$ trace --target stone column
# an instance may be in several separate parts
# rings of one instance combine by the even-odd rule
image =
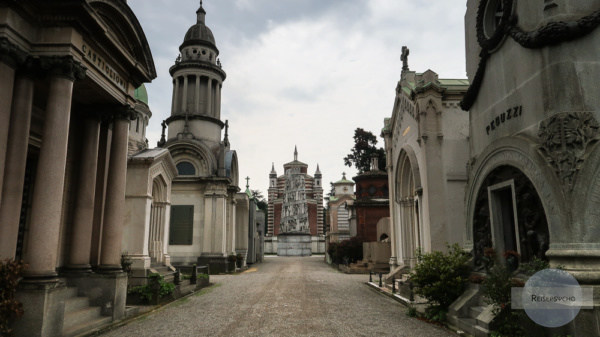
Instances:
[[[7,145],[12,104],[13,89],[14,85],[15,70],[6,63],[0,62],[0,138],[0,190],[2,191],[5,161],[5,156],[7,149]],[[2,197],[0,193],[0,202]]]
[[[212,80],[209,76],[207,84],[207,92],[206,107],[206,111],[207,115],[212,117],[213,116],[212,109]]]
[[[178,79],[174,77],[173,82],[173,86],[172,103],[172,112],[175,112],[176,110],[176,100],[178,83]]]
[[[96,177],[97,173],[100,129],[100,120],[95,116],[86,116],[83,127],[84,129],[82,142],[83,146],[80,161],[76,203],[74,212],[69,264],[69,268],[84,271],[89,271],[91,267],[90,262],[91,244],[94,218]]]
[[[34,91],[34,80],[28,76],[19,75],[15,81],[14,100],[12,107],[12,113],[10,117],[10,127],[6,152],[4,172],[5,181],[2,187],[2,198],[0,204],[0,258],[14,258],[15,256],[20,218],[28,148],[33,95]]]
[[[391,254],[389,263],[391,269],[395,268],[398,264],[397,243],[398,228],[395,227],[401,223],[396,216],[396,192],[395,188],[396,184],[396,177],[394,174],[394,166],[392,162],[392,154],[391,145],[392,139],[387,133],[385,139],[387,164],[388,183],[390,220],[390,242]]]
[[[112,130],[109,128],[108,121],[104,120],[101,125],[100,130],[100,137],[98,155],[98,165],[95,180],[94,215],[92,229],[92,239],[90,257],[91,265],[94,267],[100,265],[100,255],[102,234],[102,230],[104,219],[104,214],[106,190],[107,173],[109,165],[110,150],[112,137]]]
[[[126,180],[127,160],[128,130],[128,121],[131,115],[127,106],[123,110],[115,114],[110,152],[110,158],[108,172],[104,219],[102,235],[100,264],[99,268],[108,272],[121,271],[121,252],[124,212]]]
[[[184,113],[186,113],[188,108],[187,99],[189,98],[187,97],[188,91],[188,76],[186,75],[183,76],[184,80],[183,89],[183,94],[181,104],[183,105],[181,111]]]
[[[196,75],[196,79],[195,96],[195,106],[196,110],[195,113],[200,113],[200,83],[201,83],[200,79],[200,75]]]
[[[2,198],[2,190],[4,174],[9,128],[12,107],[15,72],[19,65],[25,62],[27,54],[21,50],[15,45],[11,43],[5,38],[0,38],[0,201]]]
[[[218,83],[217,84],[217,96],[215,104],[216,104],[216,108],[215,117],[218,119],[220,119],[221,107],[221,96],[222,84]]]
[[[30,265],[23,274],[29,278],[51,278],[57,275],[56,270],[63,199],[69,125],[72,99],[73,83],[76,78],[83,78],[85,74],[85,69],[70,57],[48,57],[41,59],[42,69],[47,69],[50,73],[47,107],[42,138],[42,142],[36,175],[36,186],[34,187],[30,226],[28,236],[29,244],[24,255],[24,260]]]

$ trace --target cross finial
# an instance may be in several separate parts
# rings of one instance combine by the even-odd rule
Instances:
[[[247,182],[246,187],[248,190],[249,186],[249,182],[250,178],[248,177],[245,178]]]
[[[347,173],[343,172],[343,180],[347,179],[346,178],[346,174]]]
[[[408,57],[410,53],[410,51],[407,46],[403,46],[402,49],[401,60],[403,63],[402,71],[407,71],[409,70],[408,63]]]
[[[197,23],[200,24],[205,24],[205,18],[206,12],[203,8],[203,1],[201,0],[200,3],[200,7],[196,13],[197,13]]]

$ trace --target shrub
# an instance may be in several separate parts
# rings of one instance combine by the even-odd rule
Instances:
[[[15,299],[15,295],[19,281],[20,281],[22,272],[25,267],[24,261],[14,261],[6,259],[8,260],[0,261],[0,336],[10,335],[12,331],[11,327],[14,322],[23,315],[24,311],[23,310],[22,304]]]
[[[148,276],[148,284],[131,288],[129,291],[130,294],[137,293],[143,301],[150,302],[153,300],[155,293],[158,297],[157,299],[170,295],[175,289],[175,285],[171,283],[165,282],[163,277],[159,274],[155,273]]]
[[[493,305],[493,312],[496,316],[495,321],[498,329],[491,334],[497,336],[526,336],[522,324],[525,316],[523,310],[511,310],[511,287],[524,287],[524,281],[520,279],[513,277],[515,273],[521,272],[526,275],[532,275],[541,270],[549,268],[549,265],[547,261],[534,257],[528,262],[520,264],[518,271],[514,271],[515,267],[515,261],[519,255],[513,251],[506,251],[503,255],[506,259],[506,266],[502,264],[498,265],[494,265],[488,270],[487,275],[482,284],[482,291],[485,297],[487,303]]]
[[[332,261],[332,263],[337,264],[339,264],[338,259],[338,248],[339,244],[335,242],[331,242],[328,246],[327,252]]]
[[[464,290],[469,276],[470,268],[467,264],[470,256],[464,252],[458,244],[448,246],[448,253],[439,252],[439,251],[423,254],[420,250],[416,252],[419,262],[410,275],[410,280],[415,288],[415,292],[428,300],[435,307],[443,311],[447,310],[448,306],[462,294]],[[440,316],[439,312],[433,316]]]
[[[482,284],[482,291],[486,298],[487,303],[493,305],[493,312],[496,316],[495,320],[497,325],[497,331],[494,331],[495,335],[500,336],[524,336],[524,331],[521,325],[523,317],[523,311],[516,311],[511,309],[511,287],[523,286],[522,281],[512,278],[513,274],[505,265],[494,265],[488,272],[487,276]]]
[[[338,243],[330,243],[328,248],[328,252],[334,264],[342,264],[353,263],[363,259],[363,249],[362,245],[365,240],[361,237],[353,237]]]

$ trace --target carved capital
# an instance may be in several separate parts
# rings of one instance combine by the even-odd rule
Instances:
[[[66,78],[72,81],[84,79],[86,75],[87,68],[83,66],[80,62],[74,60],[72,56],[47,56],[40,58],[40,63],[41,69],[47,71],[50,76],[57,76]]]
[[[568,192],[572,191],[577,173],[581,168],[587,156],[592,145],[600,139],[600,125],[594,117],[593,112],[561,112],[550,117],[540,123],[538,134],[541,142],[539,151],[553,169],[565,188]]]
[[[14,69],[17,69],[20,65],[24,64],[27,59],[29,55],[24,51],[14,44],[10,42],[7,38],[0,38],[0,62],[5,63]]]
[[[112,115],[115,120],[117,119],[126,120],[135,120],[137,115],[135,111],[135,109],[128,105],[123,105],[112,109]]]

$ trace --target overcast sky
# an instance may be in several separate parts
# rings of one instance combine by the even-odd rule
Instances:
[[[268,188],[268,176],[273,161],[278,175],[283,174],[283,164],[293,160],[294,145],[298,146],[299,160],[308,164],[309,174],[313,174],[318,163],[323,174],[323,184],[328,192],[329,182],[340,180],[343,171],[351,178],[357,171],[343,165],[343,158],[353,146],[353,133],[358,126],[380,136],[384,118],[391,116],[396,86],[401,70],[400,54],[403,44],[410,48],[409,67],[419,73],[431,68],[441,78],[465,78],[464,19],[466,0],[421,1],[409,0],[205,0],[206,24],[213,32],[227,78],[223,85],[221,118],[229,120],[231,146],[239,155],[240,187],[244,190],[246,176],[250,177],[250,188],[261,190],[265,196]],[[153,54],[158,76],[151,84],[147,84],[150,108],[153,114],[147,133],[151,147],[156,146],[161,130],[160,123],[170,115],[172,84],[168,69],[173,65],[186,32],[196,21],[197,0],[128,0],[129,4],[138,18],[145,32]],[[379,145],[383,147],[383,139],[379,137]]]

